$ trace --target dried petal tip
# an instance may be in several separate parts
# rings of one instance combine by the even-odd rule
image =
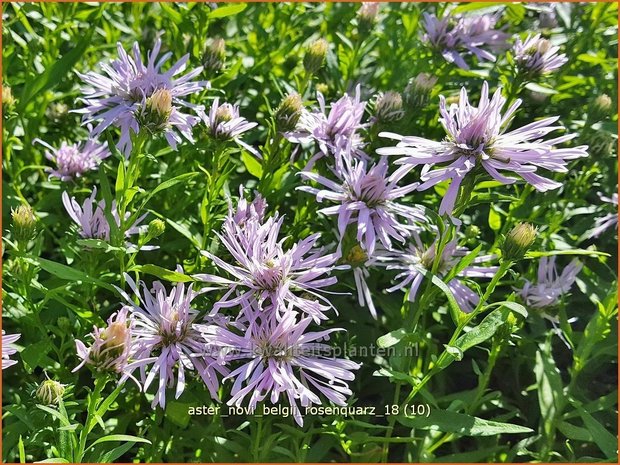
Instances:
[[[322,66],[326,56],[328,49],[328,42],[323,39],[318,39],[309,46],[307,51],[304,57],[303,62],[304,67],[307,73],[311,74],[315,74]]]
[[[503,249],[503,258],[506,260],[518,260],[522,258],[535,241],[537,233],[537,229],[532,225],[528,223],[519,223],[509,232],[504,242]]]
[[[275,117],[278,130],[282,132],[288,132],[295,129],[302,113],[304,107],[303,102],[299,94],[295,93],[291,93],[284,98],[281,102],[275,113]]]
[[[403,100],[400,93],[392,91],[391,91],[378,95],[375,106],[375,116],[378,122],[385,123],[394,122],[400,120],[404,116],[403,107]]]
[[[409,106],[416,108],[424,106],[428,103],[433,88],[437,82],[438,78],[427,73],[420,73],[414,78],[410,79],[406,88],[405,87],[404,95],[405,103]]]
[[[16,209],[11,211],[11,215],[13,220],[14,234],[15,239],[19,242],[26,242],[32,239],[36,233],[36,226],[37,220],[31,207],[26,205],[21,205]]]
[[[41,404],[46,405],[55,405],[59,403],[62,398],[65,391],[65,385],[53,380],[48,379],[41,383],[36,392],[37,399]]]
[[[225,40],[221,38],[214,38],[206,47],[203,58],[203,64],[204,68],[207,72],[216,73],[223,69],[225,58]]]

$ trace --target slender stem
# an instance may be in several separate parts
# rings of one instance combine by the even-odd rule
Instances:
[[[87,410],[87,418],[80,433],[79,444],[77,453],[75,455],[76,462],[81,463],[85,452],[87,438],[93,427],[96,420],[96,412],[99,401],[101,398],[101,394],[108,380],[107,374],[103,376],[97,376],[95,383],[95,387],[89,398]]]

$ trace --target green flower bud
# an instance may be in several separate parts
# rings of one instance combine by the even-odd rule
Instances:
[[[37,399],[41,404],[46,405],[54,405],[58,404],[62,397],[65,391],[65,386],[56,381],[48,379],[41,383],[36,392]]]
[[[202,63],[206,71],[214,74],[219,72],[223,69],[226,54],[225,49],[225,40],[221,38],[214,38],[207,46],[204,53]]]
[[[47,108],[45,112],[46,117],[53,123],[58,124],[68,116],[69,110],[68,105],[62,102],[52,102]]]
[[[329,92],[329,88],[327,84],[323,83],[317,83],[316,86],[316,90],[322,94],[325,95]]]
[[[15,239],[19,242],[27,242],[35,237],[36,234],[37,220],[31,207],[26,205],[20,205],[17,209],[11,210],[11,214],[13,222],[13,231]]]
[[[147,237],[150,239],[156,238],[160,236],[164,233],[166,227],[165,222],[159,219],[154,219],[149,223],[147,231]]]
[[[316,73],[322,66],[327,54],[328,48],[328,42],[323,39],[318,39],[309,46],[303,60],[303,64],[306,72],[312,75]]]
[[[300,118],[304,107],[303,102],[299,94],[295,93],[291,93],[284,98],[281,102],[275,113],[275,118],[278,130],[282,132],[286,132],[294,130]]]
[[[537,233],[537,229],[529,223],[519,223],[509,232],[504,241],[502,252],[504,260],[518,260],[522,258],[535,241]]]
[[[477,239],[479,236],[481,232],[480,228],[476,225],[471,225],[467,226],[464,232],[466,239],[469,240]]]
[[[400,120],[404,116],[403,107],[403,100],[400,93],[392,91],[388,91],[379,95],[376,100],[375,107],[375,116],[378,122],[385,123],[394,122]]]
[[[364,33],[368,33],[373,27],[377,17],[379,9],[380,3],[376,2],[363,2],[360,7],[357,14],[358,18],[358,22],[359,32]]]
[[[612,109],[612,101],[610,97],[606,94],[601,94],[595,98],[592,102],[590,106],[590,115],[591,120],[596,121],[601,121],[605,119],[609,116]]]
[[[57,319],[57,325],[59,329],[66,333],[71,333],[73,329],[73,325],[70,319],[67,317],[62,316]]]
[[[437,82],[438,78],[427,73],[421,73],[410,80],[404,91],[404,100],[407,105],[413,108],[419,108],[425,106],[430,99],[431,92]]]

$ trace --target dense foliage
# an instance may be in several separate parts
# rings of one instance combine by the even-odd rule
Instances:
[[[3,343],[2,424],[3,461],[126,462],[366,461],[557,462],[617,461],[617,3],[490,4],[358,3],[12,3],[3,5],[2,96]]]

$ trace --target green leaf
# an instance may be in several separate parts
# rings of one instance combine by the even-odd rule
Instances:
[[[594,441],[608,459],[617,458],[618,438],[611,433],[592,416],[581,407],[579,405],[577,409],[587,429],[591,434]]]
[[[381,348],[387,348],[395,345],[407,335],[407,332],[402,328],[395,330],[390,332],[382,336],[377,339],[377,346]]]
[[[483,319],[482,322],[467,333],[458,338],[455,345],[464,352],[470,348],[483,342],[492,337],[499,328],[506,322],[509,311],[506,309],[499,309],[492,312]]]
[[[151,441],[146,439],[130,435],[118,434],[113,434],[115,435],[110,435],[100,438],[95,441],[89,446],[85,449],[88,449],[96,445],[101,443],[108,442],[120,441],[127,442],[142,443],[151,444]]]
[[[209,12],[209,19],[214,19],[221,18],[237,14],[243,11],[247,8],[247,4],[242,3],[233,4],[224,6],[219,6],[215,9]]]
[[[534,371],[537,383],[537,389],[540,413],[543,420],[543,427],[547,435],[552,434],[555,422],[555,418],[562,407],[564,390],[559,370],[557,368],[551,352],[551,346],[549,340],[544,344],[542,344],[536,354]]]
[[[490,226],[493,231],[500,231],[502,222],[500,214],[491,206],[489,210],[488,221],[489,226]]]
[[[149,264],[145,265],[137,265],[132,267],[129,271],[136,271],[141,272],[161,278],[171,282],[191,282],[195,280],[192,277],[176,271],[171,271],[155,265]]]
[[[526,84],[525,88],[531,91],[547,95],[551,95],[559,93],[558,92],[558,91],[552,88],[543,86],[542,85],[531,82],[527,84]]]
[[[60,412],[59,411],[47,406],[38,404],[37,403],[36,407],[50,414],[59,420],[63,426],[69,426],[71,425],[69,419]]]
[[[142,209],[154,195],[175,185],[185,181],[189,179],[198,175],[198,172],[192,172],[188,173],[185,173],[175,177],[167,180],[158,185],[154,190],[150,192],[143,202],[141,208]]]
[[[484,311],[490,309],[494,307],[505,307],[509,309],[514,312],[519,314],[525,318],[527,318],[528,314],[526,308],[522,305],[512,301],[500,301],[502,302],[497,302],[484,307]]]
[[[542,257],[561,255],[584,255],[594,257],[607,257],[611,256],[607,253],[594,250],[578,249],[571,249],[567,250],[541,251],[531,251],[526,253],[525,258],[530,259],[534,259]]]
[[[508,423],[486,420],[465,414],[445,410],[431,409],[428,417],[421,416],[413,417],[398,416],[398,421],[406,427],[457,434],[465,436],[494,436],[500,434],[512,434],[529,433],[534,431],[527,427]]]
[[[18,113],[22,114],[30,101],[36,96],[42,92],[53,88],[59,83],[64,81],[65,76],[73,67],[82,56],[91,43],[91,39],[95,28],[91,27],[89,33],[82,37],[77,44],[50,67],[42,73],[27,80],[18,102]]]
[[[261,180],[263,173],[262,166],[258,160],[253,156],[247,152],[243,150],[241,158],[248,172],[255,177]]]
[[[75,268],[39,257],[35,257],[31,255],[25,255],[25,259],[30,263],[41,268],[47,272],[67,281],[77,282],[79,281],[94,284],[112,291],[116,291],[113,286],[98,279],[91,277],[85,273]]]
[[[22,437],[20,433],[18,444],[19,457],[20,463],[26,463],[25,449]]]

